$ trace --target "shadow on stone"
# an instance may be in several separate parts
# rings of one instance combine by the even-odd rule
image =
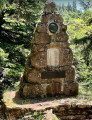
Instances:
[[[53,97],[51,95],[47,95],[50,97],[40,98],[39,97],[33,98],[25,98],[24,96],[24,98],[19,95],[19,92],[16,92],[14,98],[12,99],[15,104],[24,105],[30,104],[34,104],[38,103],[39,104],[45,102],[51,102],[57,100],[65,99],[69,98],[69,97],[70,96],[66,96],[62,95],[63,96],[60,95]],[[71,96],[70,98],[71,98],[73,97]],[[75,97],[77,96],[73,96],[74,97]]]

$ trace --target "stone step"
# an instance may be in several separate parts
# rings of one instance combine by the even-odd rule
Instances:
[[[59,117],[60,120],[92,120],[90,119],[86,119],[88,118],[84,115],[71,115],[67,116]]]

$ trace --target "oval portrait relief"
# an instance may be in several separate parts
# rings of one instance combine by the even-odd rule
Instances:
[[[49,31],[52,33],[56,33],[58,29],[58,25],[54,22],[52,23],[50,23],[49,27]]]

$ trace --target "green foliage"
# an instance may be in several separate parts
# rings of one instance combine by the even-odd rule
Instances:
[[[25,116],[18,119],[28,119],[28,118],[36,120],[42,120],[44,115],[44,113],[39,113],[39,114],[36,112],[32,113],[27,113],[24,115]]]
[[[9,59],[7,59],[9,54],[7,52],[6,54],[4,50],[0,48],[0,61],[2,65],[8,60]]]
[[[44,0],[21,0],[23,1],[17,0],[1,0],[0,3],[0,64],[1,62],[0,71],[0,86],[2,83],[2,86],[5,90],[7,86],[8,87],[16,87],[19,83],[19,79],[20,77],[23,73],[26,59],[28,55],[30,47],[32,37],[35,25],[39,19],[40,14],[43,8],[44,4],[43,5]]]
[[[58,6],[61,16],[63,16],[65,24],[66,22],[68,26],[68,30],[67,31],[69,35],[69,39],[71,43],[71,47],[73,48],[74,58],[74,64],[76,67],[76,80],[77,80],[81,82],[82,80],[85,84],[90,85],[91,85],[92,81],[92,11],[91,11],[88,9],[89,7],[89,5],[87,6],[88,8],[83,11],[83,12],[76,10],[78,9],[74,10],[73,11],[73,7],[72,5],[72,9],[68,9],[70,8],[70,4],[69,4],[66,6],[65,7],[63,3],[62,7],[60,7]],[[82,2],[81,5],[82,3],[82,7],[85,7],[86,3],[87,5],[87,2],[82,1],[85,5],[83,6]],[[75,4],[76,6],[76,3],[73,2],[73,6]],[[91,7],[91,4],[90,5]]]
[[[84,11],[81,17],[85,22],[86,23],[89,25],[92,23],[91,20],[92,22],[92,11],[91,11],[87,9],[88,10]]]
[[[83,0],[79,0],[81,5],[85,11],[86,10],[89,9],[91,6],[91,1],[89,0],[85,1]]]

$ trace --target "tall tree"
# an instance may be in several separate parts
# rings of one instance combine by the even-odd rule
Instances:
[[[72,7],[70,3],[68,2],[67,8],[68,12],[71,11],[72,11]]]
[[[65,6],[63,2],[61,9],[64,11],[65,10]]]
[[[28,48],[30,48],[30,45],[35,25],[39,19],[39,17],[44,5],[44,0],[0,0],[0,66],[0,98],[2,93],[1,89],[3,88],[5,89],[7,85],[7,87],[14,86],[16,81],[17,83],[21,74],[22,71],[23,73],[23,67],[25,64],[25,60],[28,53]]]
[[[90,8],[91,6],[91,1],[89,0],[88,1],[80,0],[80,3],[84,10],[86,10]]]
[[[74,0],[72,4],[73,11],[75,12],[77,9],[76,0]]]

